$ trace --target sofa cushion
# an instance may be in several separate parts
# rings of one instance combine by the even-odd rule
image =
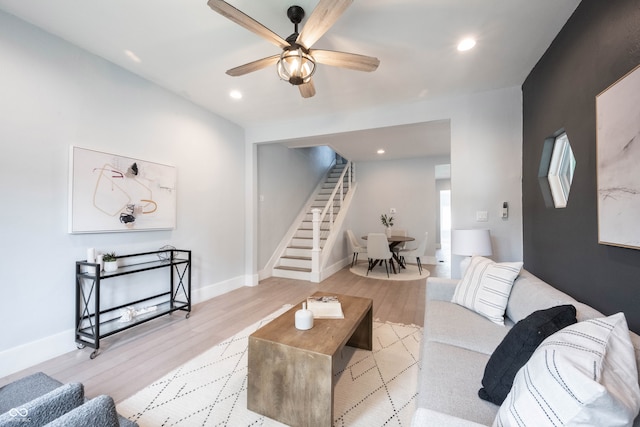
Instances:
[[[79,406],[84,402],[84,392],[82,384],[78,383],[69,383],[61,386],[30,401],[16,407],[0,415],[0,426],[25,425],[32,427],[43,426]]]
[[[489,259],[479,256],[474,256],[456,288],[452,301],[470,309],[486,317],[494,323],[504,325],[504,314],[514,281],[522,268],[523,262],[497,263]]]
[[[50,422],[46,427],[84,427],[89,426],[112,427],[119,427],[118,417],[113,399],[107,395],[102,395],[90,400],[89,400],[82,405]]]
[[[576,323],[576,308],[571,305],[563,305],[544,310],[538,310],[519,322],[510,330],[491,356],[485,368],[482,380],[482,387],[479,391],[479,398],[501,405],[511,389],[515,375],[518,371],[529,359],[533,353],[544,339],[561,329],[572,324]]]
[[[576,317],[578,322],[595,318],[606,317],[604,314],[585,304],[580,302],[576,302],[572,303],[576,309]]]
[[[619,313],[608,317],[588,320],[567,327],[550,336],[543,342],[516,376],[513,387],[500,409],[493,426],[522,425],[551,426],[604,425],[612,427],[631,425],[640,408],[640,390],[634,352],[624,314]]]
[[[480,399],[477,395],[477,389],[481,379],[483,369],[489,357],[488,355],[476,352],[455,346],[427,340],[422,347],[421,366],[417,407],[421,407],[485,425],[490,425],[497,414],[498,406]]]
[[[464,307],[450,302],[432,300],[427,302],[425,309],[424,339],[454,345],[482,353],[488,356],[492,354],[496,348],[504,338],[510,327],[508,320],[508,327],[500,327],[486,318]]]
[[[506,310],[506,316],[516,323],[535,311],[549,308],[560,305],[570,304],[575,306],[576,300],[545,282],[524,269],[523,268],[515,282],[514,282]]]

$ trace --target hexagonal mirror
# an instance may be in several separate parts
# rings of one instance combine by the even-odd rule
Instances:
[[[576,165],[576,161],[567,135],[565,131],[560,131],[555,135],[545,140],[538,176],[540,181],[541,188],[545,202],[548,207],[565,208],[567,205],[571,186]]]

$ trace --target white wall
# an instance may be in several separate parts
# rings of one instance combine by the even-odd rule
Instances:
[[[493,237],[493,259],[497,261],[522,260],[522,198],[521,181],[522,159],[522,96],[520,87],[512,87],[488,92],[437,99],[384,109],[375,109],[315,119],[273,123],[245,128],[248,143],[284,140],[296,137],[306,137],[364,129],[444,119],[451,119],[452,228],[489,228]],[[504,201],[509,202],[510,216],[508,220],[502,220],[498,215]],[[480,210],[488,211],[488,222],[477,223],[475,213]],[[455,278],[459,273],[458,265],[460,258],[453,256],[452,274]]]
[[[437,206],[438,195],[436,194],[435,165],[449,162],[447,157],[424,157],[412,159],[368,162],[357,163],[356,168],[358,186],[349,215],[351,227],[358,239],[370,232],[385,232],[380,217],[383,213],[394,217],[394,228],[407,230],[409,235],[416,238],[416,243],[407,245],[414,248],[424,237],[425,232],[429,233],[427,252],[428,256],[435,257],[435,242]],[[390,208],[396,208],[396,214],[390,214]]]
[[[335,159],[335,152],[327,147],[288,148],[281,144],[260,144],[258,148],[258,159],[257,163],[258,173],[257,185],[258,189],[258,269],[264,268],[302,208]]]
[[[85,258],[87,247],[126,253],[156,249],[166,244],[193,250],[193,285],[195,299],[207,298],[245,284],[245,147],[243,129],[116,66],[0,12],[0,46],[2,93],[0,97],[0,200],[0,232],[3,243],[0,247],[0,325],[0,377],[74,348],[74,261]],[[67,234],[68,151],[71,144],[176,166],[178,177],[177,229],[170,231],[77,235]],[[136,287],[152,285],[141,281]]]

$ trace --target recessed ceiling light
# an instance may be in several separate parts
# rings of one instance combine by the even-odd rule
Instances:
[[[383,149],[379,149],[378,151],[377,149],[377,154],[384,154],[385,152],[385,150]]]
[[[242,94],[240,91],[236,90],[232,90],[229,95],[230,95],[231,98],[236,99],[240,99],[242,98]]]
[[[139,63],[141,63],[141,59],[133,52],[130,50],[125,50],[124,52],[126,56],[134,62]]]
[[[466,38],[459,43],[457,47],[458,51],[467,51],[471,49],[476,45],[476,41],[472,38]]]

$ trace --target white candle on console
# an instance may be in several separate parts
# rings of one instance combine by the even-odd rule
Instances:
[[[87,251],[87,259],[86,261],[90,263],[95,263],[96,259],[95,258],[95,249],[93,248],[88,248]]]

